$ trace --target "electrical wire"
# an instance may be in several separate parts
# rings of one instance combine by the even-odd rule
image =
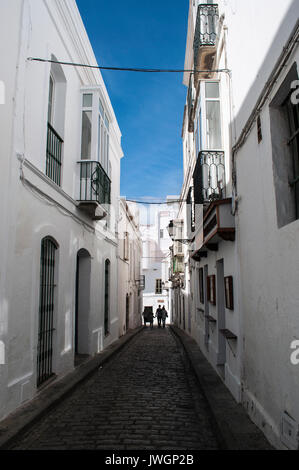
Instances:
[[[188,200],[183,199],[166,201],[154,202],[147,201],[143,201],[131,199],[126,199],[126,201],[135,203],[140,204],[142,204],[147,205],[145,204],[152,205],[169,205],[175,203],[187,202],[186,201]]]
[[[61,61],[49,59],[45,59],[33,57],[28,57],[27,60],[30,61],[36,61],[46,63],[53,63],[63,65],[88,68],[101,70],[120,71],[138,72],[147,73],[186,73],[184,72],[193,73],[205,73],[209,72],[209,73],[213,72],[218,73],[224,72],[225,73],[230,73],[229,69],[202,70],[188,69],[167,69],[153,68],[139,67],[141,68],[133,67],[119,67],[105,66],[93,65],[71,62]]]

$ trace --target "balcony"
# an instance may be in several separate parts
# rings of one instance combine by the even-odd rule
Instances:
[[[62,156],[62,152],[63,140],[51,125],[52,124],[48,123],[47,136],[46,164],[46,175],[59,186],[61,185],[61,174]]]
[[[209,251],[218,251],[218,244],[224,240],[233,242],[235,239],[235,226],[234,217],[231,212],[231,207],[232,199],[228,198],[212,202],[209,206],[203,218],[202,239],[197,248],[192,254],[191,256],[194,260],[199,262],[203,258],[207,258]]]
[[[193,47],[194,51],[194,70],[204,70],[208,73],[201,74],[201,78],[211,78],[211,74],[209,71],[213,69],[214,59],[216,54],[217,32],[219,17],[218,8],[218,4],[200,4],[198,7]],[[195,72],[195,81],[198,82],[199,74]]]
[[[215,201],[211,204],[204,217],[203,224],[203,243],[207,250],[218,251],[218,245],[222,240],[229,241],[235,241],[235,228],[234,217],[231,213],[231,198]]]
[[[179,256],[174,256],[173,261],[173,275],[183,273],[185,272],[185,268],[184,261],[183,257]]]
[[[141,275],[141,277],[140,278],[135,280],[135,284],[138,288],[139,292],[140,291],[145,289],[145,275]]]
[[[199,152],[197,161],[193,175],[194,187],[194,198],[195,204],[201,204],[225,198],[225,176],[224,153],[223,151],[218,151],[208,150]]]
[[[86,212],[95,220],[99,220],[106,216],[108,210],[107,205],[109,205],[111,201],[111,181],[99,162],[95,161],[87,160],[78,162],[80,167],[79,186],[79,195],[78,200],[79,204],[79,208]],[[105,205],[105,209],[101,206]]]

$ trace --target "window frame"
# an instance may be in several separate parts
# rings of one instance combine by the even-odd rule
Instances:
[[[109,259],[105,260],[104,282],[104,333],[105,337],[109,335],[110,333],[110,326],[109,322],[110,316],[110,295],[111,273],[111,263]]]
[[[195,139],[195,146],[196,156],[201,151],[205,150],[222,151],[223,149],[223,133],[222,114],[221,91],[221,84],[220,80],[213,79],[209,80],[200,80],[200,89],[195,115],[195,133],[194,131]],[[220,136],[221,145],[220,148],[216,148],[208,146],[207,121],[207,102],[219,102],[219,114]],[[206,83],[217,83],[219,88],[219,97],[215,98],[210,98],[206,96]]]
[[[124,234],[124,260],[129,261],[130,254],[129,251],[130,244],[129,243],[129,234],[130,233],[126,232]]]
[[[287,146],[289,146],[292,161],[293,171],[293,180],[289,181],[289,185],[294,189],[295,215],[297,221],[299,218],[299,104],[293,104],[291,101],[291,96],[288,96],[287,101],[282,105],[285,107],[288,119],[288,124],[290,133],[290,137],[287,142]],[[297,119],[297,123],[296,125],[295,119]]]
[[[224,277],[225,297],[225,307],[230,310],[234,310],[234,304],[233,285],[233,276],[227,276],[225,277]]]
[[[155,294],[158,295],[162,295],[162,279],[160,278],[158,279],[156,279],[155,290]]]
[[[276,217],[278,230],[298,220],[299,218],[299,179],[296,181],[299,176],[295,177],[294,168],[294,160],[297,156],[297,166],[299,174],[299,164],[298,149],[295,149],[291,142],[293,137],[299,147],[299,136],[292,132],[292,125],[290,121],[290,110],[293,110],[293,106],[299,106],[291,102],[292,92],[293,94],[292,82],[298,80],[298,64],[295,60],[286,72],[284,77],[273,93],[272,99],[269,105],[272,157],[273,182],[276,204]],[[299,121],[299,108],[297,108],[297,118]]]
[[[92,88],[82,88],[80,95],[80,108],[81,112],[80,121],[80,141],[79,150],[80,148],[79,162],[90,161],[98,162],[102,167],[109,178],[111,178],[110,144],[110,127],[112,119],[105,105],[105,101],[98,87]],[[91,143],[90,158],[86,159],[82,159],[82,135],[83,113],[85,111],[92,111],[91,128]],[[92,95],[92,106],[84,106],[83,103],[84,96],[89,94]]]
[[[199,290],[199,300],[201,304],[204,304],[204,268],[199,268],[198,276]]]
[[[216,304],[216,276],[214,275],[211,275],[207,276],[207,299],[211,304],[215,306]]]
[[[48,112],[47,116],[48,122],[54,128],[53,123],[55,107],[55,80],[52,73],[50,71],[49,80],[48,99]],[[52,81],[52,89],[51,102],[51,106],[50,103],[50,84]],[[50,116],[49,115],[49,107],[51,111]]]

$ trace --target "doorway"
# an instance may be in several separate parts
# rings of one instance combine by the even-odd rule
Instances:
[[[42,240],[41,245],[40,272],[40,288],[39,311],[38,343],[37,350],[37,385],[38,387],[54,375],[52,366],[53,358],[53,350],[54,322],[54,318],[56,299],[56,286],[57,282],[56,275],[56,253],[58,246],[49,236]]]
[[[225,375],[226,351],[226,339],[220,330],[224,330],[226,326],[225,311],[225,301],[224,278],[224,263],[223,259],[217,261],[216,265],[217,273],[217,303],[218,325],[218,354],[217,365],[221,374],[224,379]]]
[[[80,249],[77,254],[76,273],[76,288],[75,311],[75,365],[76,365],[89,356],[89,324],[90,302],[90,291],[91,269],[91,257],[88,251],[84,249]]]
[[[126,296],[126,331],[130,330],[129,329],[129,315],[130,299],[128,293]]]

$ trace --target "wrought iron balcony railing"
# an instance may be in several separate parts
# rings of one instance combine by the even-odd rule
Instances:
[[[86,160],[86,161],[79,161],[80,169],[80,179],[79,202],[96,202],[100,204],[110,204],[111,200],[111,181],[99,162],[95,161]]]
[[[61,185],[61,176],[62,154],[62,149],[63,141],[62,139],[51,125],[52,124],[48,123],[47,138],[46,163],[46,175],[51,179],[59,186]]]
[[[225,198],[225,175],[224,152],[220,151],[207,150],[205,151],[200,151],[198,157],[195,169],[193,174],[194,188],[194,198],[195,204],[203,204],[203,203]]]
[[[198,56],[201,46],[211,47],[215,47],[216,43],[217,35],[217,28],[219,16],[218,8],[218,4],[199,4],[198,6],[193,48],[194,48],[194,64],[195,70],[199,64]]]

